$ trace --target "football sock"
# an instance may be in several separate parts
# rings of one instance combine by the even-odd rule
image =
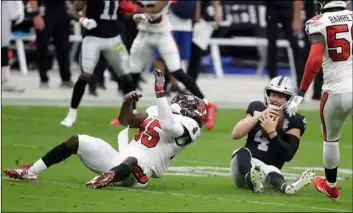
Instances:
[[[126,164],[122,163],[120,165],[115,167],[111,169],[110,170],[115,172],[116,176],[115,175],[115,180],[113,181],[117,182],[121,181],[128,177],[130,174],[132,170],[131,167]]]
[[[63,161],[64,160],[71,156],[71,154],[72,154],[70,150],[67,146],[66,143],[61,143],[61,144],[55,147],[51,150],[49,152],[36,162],[30,168],[28,172],[31,174],[35,174],[35,175],[39,173],[53,165]]]
[[[275,172],[271,172],[267,175],[269,184],[276,190],[281,191],[279,192],[285,193],[285,190],[289,184],[286,183],[284,178],[283,175]]]
[[[338,141],[334,142],[330,142],[324,141],[323,148],[323,157],[325,170],[325,174],[327,182],[330,187],[334,187],[336,185],[337,175],[337,170],[340,159],[340,157],[339,146]]]
[[[86,88],[87,83],[86,81],[79,78],[75,84],[73,90],[73,92],[71,102],[71,108],[76,109],[77,109],[80,103],[85,91],[85,86]]]
[[[137,85],[138,85],[138,84],[140,81],[140,73],[133,73],[131,74],[134,84]]]
[[[178,70],[170,73],[177,79],[177,80],[184,84],[185,87],[194,95],[201,99],[204,99],[204,96],[201,91],[197,85],[195,80],[194,80],[181,69]]]

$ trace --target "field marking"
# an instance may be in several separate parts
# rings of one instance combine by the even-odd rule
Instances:
[[[351,212],[351,210],[343,209],[337,209],[318,207],[312,206],[300,205],[285,203],[280,203],[268,202],[253,200],[239,200],[234,198],[220,197],[205,196],[201,195],[193,194],[192,195],[183,193],[175,192],[168,192],[158,191],[146,189],[137,189],[122,187],[109,187],[109,189],[124,191],[124,190],[133,192],[157,194],[168,195],[183,197],[194,197],[194,198],[223,200],[241,203],[245,202],[247,203],[264,205],[281,206],[289,206],[297,208],[311,209],[315,210],[319,210],[345,212]],[[81,188],[85,185],[84,184],[80,184],[60,181],[40,181],[40,183],[58,185],[64,185],[74,187]],[[13,180],[7,177],[2,177],[2,179],[7,180]]]

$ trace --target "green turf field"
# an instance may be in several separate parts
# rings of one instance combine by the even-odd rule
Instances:
[[[254,194],[247,190],[235,189],[231,183],[228,170],[231,153],[237,148],[243,145],[244,141],[232,141],[230,134],[234,124],[244,116],[244,110],[218,110],[217,125],[211,132],[204,129],[199,140],[173,159],[172,166],[166,175],[160,179],[151,179],[147,188],[143,189],[118,188],[113,187],[97,190],[88,190],[84,184],[96,175],[86,168],[76,156],[41,173],[39,181],[30,183],[7,179],[2,174],[2,211],[24,211],[28,212],[41,211],[101,211],[142,211],[146,212],[161,211],[233,211],[288,211],[292,212],[325,211],[352,211],[352,118],[347,119],[340,142],[341,158],[339,178],[339,185],[341,189],[341,196],[339,200],[334,202],[317,192],[312,185],[305,188],[295,196],[285,196],[276,192],[268,191],[263,194]],[[32,163],[52,148],[62,142],[74,133],[82,133],[102,138],[117,148],[116,137],[121,127],[115,127],[107,125],[119,110],[112,108],[84,108],[80,109],[77,125],[70,129],[59,126],[59,123],[67,113],[67,108],[43,107],[26,107],[4,106],[2,110],[2,168],[16,167],[15,161],[21,159],[23,163]],[[315,168],[317,174],[322,176],[322,143],[319,116],[318,112],[308,111],[302,113],[307,116],[308,126],[296,156],[292,162],[286,164],[283,170],[286,177],[291,180],[298,175],[305,167]]]

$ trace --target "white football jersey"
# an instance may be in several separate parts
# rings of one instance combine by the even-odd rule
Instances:
[[[169,16],[168,14],[171,1],[168,1],[168,3],[163,9],[160,13],[155,14],[147,13],[152,19],[146,23],[142,23],[138,24],[138,29],[150,32],[157,32],[155,33],[161,32],[165,32],[172,31],[172,26],[170,22]],[[157,1],[151,0],[145,0],[143,1],[137,1],[137,4],[142,7],[148,7],[151,5],[155,5]]]
[[[323,91],[333,94],[352,93],[352,64],[353,56],[352,58],[353,44],[352,40],[353,34],[352,26],[353,18],[353,13],[349,10],[341,10],[343,11],[328,12],[318,15],[307,21],[306,26],[306,33],[309,35],[320,33],[324,36],[326,43],[323,64],[324,85],[322,86]]]
[[[188,117],[183,116],[176,114],[172,115],[186,128],[189,133],[190,137],[180,138],[174,138],[165,132],[161,127],[159,122],[157,106],[152,106],[147,109],[148,116],[141,125],[139,131],[134,138],[124,150],[124,153],[137,158],[139,163],[143,168],[149,177],[162,177],[169,167],[171,159],[179,153],[186,147],[200,136],[200,127],[196,121]]]

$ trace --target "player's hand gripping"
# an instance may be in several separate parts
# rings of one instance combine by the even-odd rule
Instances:
[[[279,120],[279,116],[273,117],[271,116],[269,112],[265,112],[267,113],[263,113],[261,117],[259,118],[260,122],[260,124],[264,130],[268,133],[275,131],[276,131],[277,124]]]
[[[297,109],[301,102],[303,101],[304,97],[300,95],[296,95],[291,102],[287,105],[286,110],[286,111],[290,117],[295,115],[297,111]]]
[[[132,91],[124,95],[124,102],[125,102],[129,103],[134,101],[136,102],[140,101],[139,100],[142,96],[142,94],[138,94],[136,91]]]
[[[155,84],[154,89],[155,87],[155,93],[157,97],[161,97],[165,96],[164,86],[165,82],[165,78],[163,72],[157,69],[154,69],[153,72],[155,76]]]
[[[279,114],[279,108],[273,107],[269,107],[267,108],[263,111],[262,112],[256,111],[254,111],[254,116],[258,118],[259,119],[264,115],[268,113],[270,116],[271,117],[277,117]]]
[[[97,27],[97,24],[95,20],[93,19],[88,19],[84,17],[81,17],[79,21],[80,24],[88,30],[90,30]]]
[[[140,23],[147,23],[149,19],[149,16],[146,14],[134,14],[133,17],[133,21],[134,19],[135,23],[139,24]]]

